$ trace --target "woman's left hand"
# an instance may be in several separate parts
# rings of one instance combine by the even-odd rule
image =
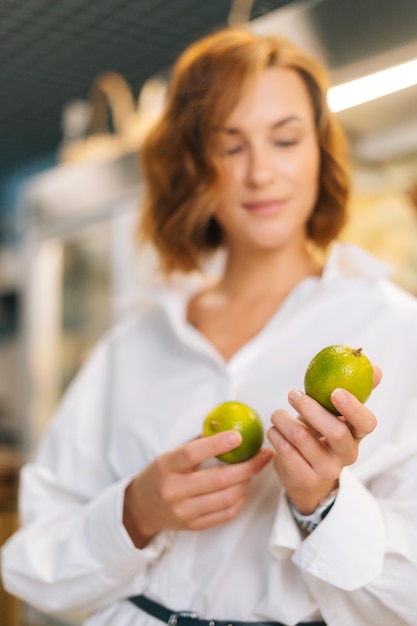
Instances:
[[[299,511],[305,515],[313,512],[321,500],[329,494],[338,484],[338,480],[342,469],[356,461],[361,440],[375,429],[377,421],[373,413],[350,393],[341,389],[336,389],[331,396],[332,401],[341,415],[337,416],[328,411],[312,398],[299,391],[290,391],[288,400],[300,416],[295,417],[283,409],[276,410],[271,417],[272,425],[267,434],[269,440],[276,452],[274,465],[288,496]],[[375,366],[374,387],[380,382],[382,375],[381,370]]]

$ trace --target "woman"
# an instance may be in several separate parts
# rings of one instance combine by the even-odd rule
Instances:
[[[142,212],[141,234],[155,245],[168,281],[159,284],[137,316],[105,337],[73,383],[40,446],[34,462],[23,468],[21,488],[22,529],[3,548],[3,577],[8,590],[45,611],[88,611],[88,626],[156,625],[162,621],[183,626],[215,625],[241,622],[378,626],[414,625],[417,605],[413,584],[417,575],[416,533],[417,411],[417,307],[414,299],[388,282],[385,267],[355,247],[336,245],[325,255],[344,222],[348,184],[343,139],[326,105],[327,80],[321,66],[279,37],[259,37],[242,30],[227,30],[208,36],[185,51],[174,68],[166,110],[144,145],[142,159],[148,195]],[[331,396],[342,417],[335,417],[301,391],[308,361],[324,346],[337,343],[360,347],[385,373],[365,407],[342,388]],[[246,402],[262,416],[268,433],[264,449],[248,461],[228,466],[213,458],[240,444],[240,435],[232,431],[201,439],[202,420],[213,407],[230,398]],[[223,270],[217,280],[200,270],[217,250],[225,251]],[[375,387],[382,371],[375,367]]]

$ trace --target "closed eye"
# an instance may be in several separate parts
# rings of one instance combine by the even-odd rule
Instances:
[[[243,151],[245,147],[241,146],[235,146],[233,147],[228,148],[225,150],[226,154],[231,155],[237,154]]]
[[[278,140],[274,141],[274,143],[276,146],[283,147],[290,147],[298,144],[299,143],[298,139],[295,139],[291,140]]]

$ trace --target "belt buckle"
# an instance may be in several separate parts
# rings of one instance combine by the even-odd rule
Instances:
[[[180,617],[197,620],[200,619],[200,615],[196,612],[192,611],[179,611],[171,614],[168,621],[168,625],[171,626],[176,626],[177,624],[178,618],[182,618]],[[214,622],[213,621],[213,626],[214,626]]]

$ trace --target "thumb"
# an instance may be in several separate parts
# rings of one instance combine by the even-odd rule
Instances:
[[[186,472],[192,469],[211,458],[232,450],[239,446],[242,441],[242,435],[237,431],[233,430],[229,430],[218,433],[214,435],[193,440],[186,443],[169,453],[168,463],[170,471],[181,472]]]

